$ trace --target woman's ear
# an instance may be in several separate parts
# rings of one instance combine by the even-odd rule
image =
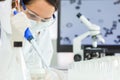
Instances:
[[[20,4],[18,0],[15,0],[15,7],[19,12],[20,10]]]

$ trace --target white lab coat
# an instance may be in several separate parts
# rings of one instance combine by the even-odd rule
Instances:
[[[31,44],[26,41],[25,40],[25,44],[24,49],[23,47],[21,52],[21,49],[17,49],[20,50],[19,53],[16,53],[16,49],[14,49],[11,45],[11,39],[12,33],[10,21],[10,14],[11,10],[10,3],[9,1],[12,1],[10,0],[6,0],[6,3],[2,4],[4,3],[0,2],[0,9],[1,7],[0,13],[1,33],[1,37],[0,54],[0,80],[29,80],[25,78],[27,71],[26,72],[26,67],[25,62],[27,63],[27,67],[32,70],[32,72],[36,71],[35,68],[36,66],[38,70],[38,66],[41,67],[40,59],[38,58],[37,57],[34,50],[32,49]],[[48,29],[41,31],[39,36],[38,37],[37,41],[39,45],[38,45],[42,51],[42,53],[44,57],[45,59],[46,57],[46,61],[45,62],[49,65],[50,65],[50,61],[52,57],[53,50],[52,48],[52,44],[50,40]],[[39,63],[39,65],[31,66],[30,63],[34,64]],[[5,8],[2,6],[8,6],[8,2],[9,2],[9,7]],[[23,56],[23,52],[24,54],[25,61],[24,62]],[[36,30],[34,30],[32,31],[36,33]],[[3,9],[7,9],[8,10],[3,10]],[[32,50],[31,52],[29,51]],[[36,63],[33,62],[35,61]],[[4,13],[4,17],[3,15]]]
[[[19,58],[17,53],[15,53],[11,45],[10,41],[12,33],[10,21],[11,7],[11,0],[8,0],[0,2],[0,21],[1,25],[0,23],[1,31],[1,38],[0,53],[0,80],[24,80],[23,72],[22,67],[20,62],[23,62],[22,57]],[[18,57],[18,62],[17,60]]]

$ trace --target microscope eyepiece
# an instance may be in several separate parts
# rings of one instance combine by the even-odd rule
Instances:
[[[81,12],[80,14],[79,12],[76,16],[79,18],[82,16]]]

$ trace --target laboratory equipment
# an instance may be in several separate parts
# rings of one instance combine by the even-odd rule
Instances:
[[[28,27],[25,31],[24,36],[32,45],[33,47],[36,51],[38,55],[41,59],[43,68],[48,68],[47,64],[46,64],[44,59],[42,55],[41,56],[41,52],[35,40],[35,39],[32,34],[29,28]]]
[[[43,57],[41,53],[42,53],[40,48],[38,46],[36,42],[34,37],[33,36],[31,30],[30,32],[30,28],[28,28],[25,30],[25,34],[24,37],[31,43],[33,48],[34,48],[37,53],[37,54],[41,60],[42,62],[42,66],[43,66],[40,70],[40,72],[37,72],[40,74],[34,74],[30,76],[33,76],[33,78],[37,77],[37,80],[39,78],[41,80],[48,80],[46,79],[55,80],[53,79],[57,80],[55,79],[59,80],[63,80],[60,78],[63,78],[59,75],[61,75],[61,72],[59,71],[48,67],[48,64],[45,63],[45,59],[47,59]]]
[[[83,49],[84,51],[83,50],[84,54],[83,52],[84,58],[82,59],[87,60],[94,59],[104,57],[105,55],[105,49],[103,48],[92,48],[88,47]]]
[[[32,78],[38,77],[41,79],[39,80],[44,80],[46,73],[45,69],[48,69],[49,68],[45,62],[44,58],[45,59],[41,54],[41,51],[38,46],[36,42],[34,37],[33,37],[32,33],[28,27],[25,31],[24,36],[32,45],[33,49],[34,48],[37,53],[37,54],[41,60],[42,64],[42,68],[40,70],[39,75],[35,74],[37,75],[32,74],[34,75],[30,75],[34,77]]]
[[[69,52],[73,52],[73,39],[79,35],[80,35],[88,31],[88,30],[83,23],[79,21],[77,17],[75,15],[79,12],[80,12],[86,16],[89,21],[96,24],[100,26],[102,35],[106,41],[105,44],[98,43],[98,48],[105,48],[106,50],[106,54],[110,54],[109,55],[113,53],[120,53],[120,37],[119,39],[120,29],[120,10],[119,11],[120,6],[118,2],[117,4],[117,0],[60,0],[59,3],[60,3],[59,7],[58,16],[58,34],[57,47],[57,51],[60,52],[64,52],[68,53]],[[91,47],[92,40],[90,36],[88,36],[83,42],[82,40],[82,45],[85,47]]]
[[[105,53],[106,50],[103,48],[98,48],[88,47],[84,47],[82,49],[83,51],[83,55],[81,57],[80,53],[74,55],[74,61],[77,62],[83,60],[87,60],[99,58],[106,56]]]
[[[96,48],[96,50],[94,48],[94,53],[95,51],[100,52],[99,49],[98,51],[96,47],[98,46],[97,45],[98,40],[99,41],[103,43],[105,42],[103,38],[100,34],[100,27],[94,24],[89,21],[88,21],[86,17],[80,13],[78,13],[77,16],[87,27],[89,29],[88,32],[86,32],[83,34],[77,37],[73,40],[73,53],[75,54],[74,58],[75,62],[77,57],[78,58],[77,56],[79,55],[80,58],[81,55],[81,59],[78,61],[83,60],[87,57],[89,57],[85,55],[83,51],[82,46],[81,44],[84,39],[89,36],[92,36],[93,43],[92,44],[93,47]],[[90,55],[89,53],[88,55]],[[91,50],[92,52],[92,49]],[[99,57],[99,54],[98,55]]]

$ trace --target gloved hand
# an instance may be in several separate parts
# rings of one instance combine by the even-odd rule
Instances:
[[[24,32],[28,26],[29,28],[30,26],[30,22],[26,15],[22,12],[19,12],[19,13],[13,16],[11,16],[11,20],[12,30],[12,40],[11,38],[12,42],[11,42],[13,46],[14,41],[19,41],[23,42],[24,38]]]
[[[44,70],[46,69],[41,69],[41,72],[35,74],[31,74],[32,80],[65,80],[65,76],[63,72],[59,70],[55,69],[48,69]]]
[[[23,35],[24,35],[24,30],[25,32],[26,28],[31,26],[30,21],[27,17],[25,13],[21,12],[20,12],[15,15],[11,17],[11,21],[12,27],[13,28],[17,30]]]
[[[64,79],[65,77],[65,76],[64,72],[60,71],[61,70],[53,69],[53,68],[45,71],[48,71],[46,73],[45,80],[66,80]]]

